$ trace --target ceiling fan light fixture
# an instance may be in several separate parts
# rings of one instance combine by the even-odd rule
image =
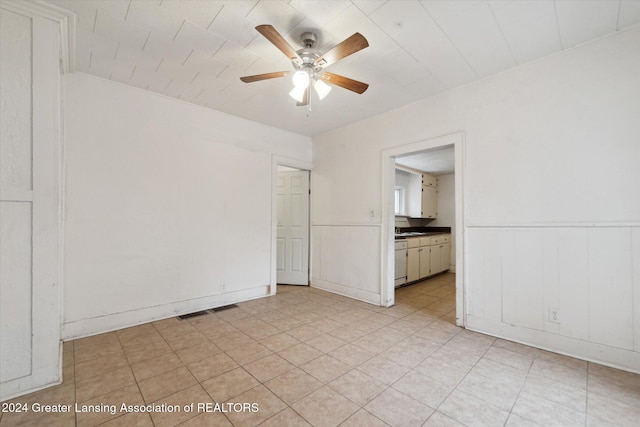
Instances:
[[[305,89],[309,86],[309,82],[310,78],[308,72],[304,70],[298,70],[293,74],[292,79],[295,88],[300,88]]]
[[[314,88],[320,100],[324,99],[329,93],[330,92],[332,88],[321,80],[316,80],[314,84]]]
[[[305,86],[295,86],[292,91],[289,92],[289,95],[298,102],[303,102],[304,96],[307,89],[307,87]]]

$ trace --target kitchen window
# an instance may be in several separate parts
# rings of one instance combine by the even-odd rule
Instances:
[[[405,213],[405,208],[404,210],[405,202],[405,191],[404,187],[396,186],[394,191],[395,197],[395,215],[404,215]]]

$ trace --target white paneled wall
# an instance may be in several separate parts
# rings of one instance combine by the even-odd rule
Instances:
[[[379,287],[380,279],[379,264],[380,226],[354,226],[334,225],[332,226],[312,226],[312,241],[314,246],[312,264],[312,282],[313,286],[374,304],[380,304],[380,292]]]
[[[458,248],[457,272],[465,281],[458,291],[464,298],[464,312],[456,315],[465,319],[468,328],[555,351],[640,372],[640,197],[640,146],[637,142],[640,131],[640,77],[640,28],[635,27],[444,93],[370,119],[314,137],[314,218],[326,226],[344,225],[339,232],[312,242],[312,251],[346,254],[345,244],[355,245],[348,254],[364,254],[375,239],[346,240],[342,237],[368,220],[379,223],[379,217],[367,218],[368,211],[378,212],[391,188],[383,188],[383,153],[407,153],[441,136],[465,132],[462,168],[462,184],[464,229],[457,230],[464,245]],[[358,289],[355,280],[345,278],[342,272],[350,268],[363,272],[367,268],[377,271],[392,264],[387,260],[357,255],[331,258],[331,262],[313,264],[314,277],[332,277],[336,288]],[[386,276],[381,277],[377,292],[387,289]],[[557,312],[558,322],[550,322],[550,310]]]
[[[640,256],[640,246],[637,241],[640,227],[622,226],[581,227],[577,226],[533,227],[468,227],[467,232],[468,252],[479,256],[470,256],[468,264],[467,303],[469,327],[486,327],[488,319],[506,335],[511,327],[519,334],[528,329],[598,344],[614,350],[619,356],[615,364],[628,369],[637,369],[638,350],[639,346],[637,332],[640,328],[640,307],[637,296],[640,292],[640,278],[637,273]],[[544,347],[549,344],[544,339],[534,338],[534,343]],[[551,318],[551,310],[558,312],[558,320],[554,322]],[[559,349],[567,353],[573,353],[571,346]]]

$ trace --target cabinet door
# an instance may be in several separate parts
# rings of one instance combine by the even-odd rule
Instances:
[[[437,178],[434,176],[423,172],[422,177],[422,185],[425,186],[433,187],[437,187]]]
[[[419,248],[411,248],[407,250],[407,282],[411,282],[420,279],[419,254]]]
[[[430,247],[426,246],[420,248],[419,257],[419,271],[420,279],[429,276],[430,272]]]
[[[421,218],[437,218],[437,190],[435,187],[423,186],[422,189],[422,211]]]
[[[435,245],[430,247],[430,274],[435,274],[439,272],[441,268],[442,249],[442,245]]]
[[[451,247],[450,243],[443,243],[442,246],[440,262],[440,272],[447,271],[449,270],[450,265],[450,261],[451,253],[450,255]]]

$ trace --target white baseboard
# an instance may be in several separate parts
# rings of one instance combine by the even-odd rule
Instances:
[[[315,288],[351,298],[368,303],[378,306],[380,306],[381,297],[380,294],[351,287],[346,286],[335,283],[314,278],[311,278],[311,286]]]
[[[640,373],[640,353],[632,351],[546,332],[508,324],[497,321],[471,315],[467,315],[467,320],[466,328],[475,331],[557,353],[623,370],[635,373]]]
[[[62,340],[66,341],[107,332],[180,315],[236,303],[263,297],[269,296],[270,286],[261,286],[254,288],[230,292],[170,303],[128,311],[63,323],[62,328]]]

